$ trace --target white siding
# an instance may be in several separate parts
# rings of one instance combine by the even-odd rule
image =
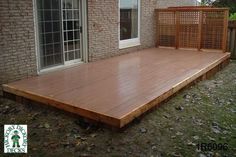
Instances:
[[[157,0],[157,6],[155,7],[160,8],[165,8],[175,6],[196,6],[198,4],[197,1],[198,0]]]

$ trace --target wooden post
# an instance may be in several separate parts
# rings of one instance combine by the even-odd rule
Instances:
[[[198,31],[198,51],[202,50],[201,49],[202,34],[202,29],[203,15],[203,11],[201,11],[203,10],[199,11],[199,18]]]
[[[234,47],[232,54],[233,52],[233,59],[236,59],[236,44],[235,41],[233,45]],[[235,40],[236,42],[236,26],[234,29]]]
[[[156,37],[157,35],[156,47],[158,48],[160,44],[160,40],[159,29],[159,12],[160,11],[156,10],[156,34],[157,32]]]
[[[176,25],[176,32],[175,39],[176,45],[176,49],[179,49],[179,33],[180,29],[179,31],[180,23],[180,15],[179,11],[175,11]]]
[[[228,22],[229,10],[225,10],[224,13],[224,25],[223,32],[222,45],[222,49],[224,53],[226,52],[227,48],[227,36],[228,26]]]

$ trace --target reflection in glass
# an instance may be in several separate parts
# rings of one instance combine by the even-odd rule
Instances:
[[[61,15],[60,6],[60,0],[37,0],[37,6],[38,12],[37,10],[38,15],[37,19],[38,19],[39,42],[40,54],[40,63],[41,69],[42,69],[63,63],[62,56],[63,58],[63,53],[61,44],[60,44],[62,40],[60,32],[61,28],[60,23],[60,13]],[[56,43],[58,44],[53,44]]]
[[[78,39],[80,39],[80,35],[79,11],[80,7],[79,5],[79,1],[77,0],[63,0],[63,8],[64,6],[63,13],[63,19],[64,31],[63,29],[64,35],[64,42],[66,46],[65,53],[65,61],[69,61],[79,59],[80,55],[80,46],[77,45],[81,43],[78,42]]]
[[[137,38],[138,36],[138,0],[120,0],[120,40],[124,40],[128,39]]]

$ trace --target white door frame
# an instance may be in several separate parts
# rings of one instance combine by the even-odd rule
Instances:
[[[39,40],[38,25],[37,4],[36,0],[32,0],[33,2],[33,13],[34,23],[35,41],[35,49],[36,55],[37,69],[37,73],[40,74],[53,71],[67,68],[73,66],[83,63],[87,63],[88,61],[88,36],[87,17],[87,0],[81,0],[81,9],[82,7],[81,14],[81,25],[83,30],[82,31],[82,40],[81,45],[82,47],[81,52],[82,57],[81,58],[81,62],[73,62],[66,64],[64,60],[62,64],[57,66],[44,69],[41,69],[40,62],[40,57]],[[64,49],[63,52],[64,54]]]

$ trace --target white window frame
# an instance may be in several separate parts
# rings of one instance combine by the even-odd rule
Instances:
[[[120,0],[119,1],[119,10],[118,8],[119,15],[118,13],[119,17],[119,25],[118,30],[119,34],[118,32],[119,38],[119,49],[123,49],[137,46],[141,45],[140,40],[140,21],[141,17],[140,19],[141,11],[141,3],[140,1],[142,0],[137,0],[138,2],[138,37],[136,38],[128,39],[124,40],[120,40],[120,7],[121,5]]]

